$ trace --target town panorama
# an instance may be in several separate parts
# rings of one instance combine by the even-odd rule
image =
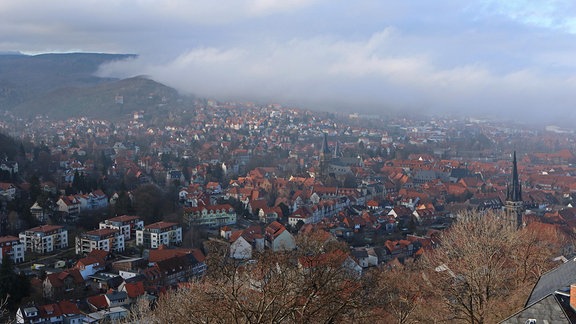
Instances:
[[[499,291],[499,308],[485,309],[481,319],[514,321],[536,315],[529,312],[540,303],[552,303],[574,319],[571,284],[576,282],[576,274],[553,286],[539,284],[555,281],[545,275],[557,271],[575,274],[574,243],[576,208],[572,207],[576,188],[576,136],[572,130],[469,117],[390,114],[381,116],[355,113],[328,113],[270,103],[228,102],[215,99],[170,97],[145,92],[145,100],[154,100],[154,110],[125,109],[128,99],[120,92],[106,98],[118,116],[111,119],[89,117],[55,118],[42,113],[24,117],[10,110],[0,111],[0,131],[3,135],[0,162],[0,245],[1,249],[0,292],[3,297],[3,318],[22,323],[88,323],[129,320],[140,300],[155,306],[165,295],[192,285],[221,275],[218,263],[209,263],[214,257],[244,275],[275,256],[291,259],[300,273],[311,274],[317,266],[338,268],[347,284],[376,276],[381,283],[369,284],[389,291],[378,303],[359,293],[362,300],[339,306],[362,310],[372,322],[426,322],[439,309],[451,309],[459,300],[450,299],[451,306],[441,306],[445,296],[428,295],[419,275],[435,259],[426,257],[443,248],[443,236],[465,216],[507,221],[513,232],[530,230],[539,239],[520,247],[532,253],[532,247],[546,241],[546,254],[539,255],[538,269],[531,268],[517,286],[504,282],[511,289],[524,285],[508,308],[500,304],[511,296]],[[268,282],[260,275],[253,286],[241,288],[264,296]],[[455,265],[435,264],[431,272],[440,275],[445,272],[459,277]],[[277,322],[295,322],[312,315],[304,313]],[[328,292],[319,293],[314,300],[328,299]],[[478,316],[479,310],[469,309],[466,316]],[[179,109],[164,109],[177,101]],[[534,255],[526,255],[524,261],[531,262]],[[347,313],[335,320],[348,320]],[[488,245],[489,237],[477,245]],[[498,267],[512,267],[506,262]]]

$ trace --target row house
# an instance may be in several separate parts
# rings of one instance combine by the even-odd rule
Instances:
[[[99,223],[99,228],[102,229],[108,228],[109,229],[117,229],[124,237],[125,242],[136,236],[136,231],[143,229],[144,223],[139,216],[123,215],[111,218]]]
[[[195,277],[197,278],[203,274],[205,269],[205,264],[197,259],[193,253],[184,254],[176,255],[172,257],[155,262],[153,267],[156,267],[161,273],[160,285],[166,287],[171,286],[180,282],[186,282]]]
[[[85,317],[76,304],[70,301],[65,300],[55,303],[37,306],[20,307],[16,313],[16,323],[20,324],[29,323],[57,323],[82,324]]]
[[[124,235],[117,229],[104,228],[102,229],[93,230],[83,233],[76,237],[76,254],[80,255],[89,253],[96,249],[105,251],[124,252],[125,246]]]
[[[64,249],[68,247],[68,231],[63,226],[55,225],[44,225],[38,227],[32,228],[20,233],[19,236],[20,241],[24,244],[26,251],[42,254],[49,253],[60,249]]]
[[[146,226],[141,230],[136,230],[136,245],[149,249],[154,249],[160,247],[161,245],[170,246],[180,245],[182,242],[182,227],[175,223],[161,221],[161,222],[154,223]]]
[[[184,208],[184,218],[189,226],[205,226],[216,227],[236,224],[237,219],[237,215],[233,207],[228,204],[224,204],[220,205],[215,205],[194,207]]]
[[[205,262],[205,256],[200,249],[189,249],[183,248],[169,249],[162,247],[158,249],[154,249],[150,250],[149,255],[148,261],[150,264],[154,264],[158,262],[174,258],[185,257],[189,260],[192,265],[192,275],[198,278],[204,275],[207,269],[207,266]]]
[[[2,236],[0,239],[0,263],[5,259],[3,258],[9,257],[15,263],[19,263],[24,262],[24,257],[25,245],[21,243],[19,238],[14,236]]]

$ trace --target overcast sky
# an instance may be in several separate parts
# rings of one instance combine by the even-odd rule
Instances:
[[[576,115],[576,53],[576,0],[534,0],[437,0],[433,1],[413,0],[226,0],[203,1],[187,0],[19,0],[0,2],[0,52],[17,50],[30,53],[83,51],[140,54],[136,60],[105,65],[99,73],[108,76],[125,77],[144,74],[186,93],[218,99],[237,99],[290,104],[312,109],[381,112],[391,109],[443,113],[465,111],[473,115],[521,115],[523,119],[568,120]]]

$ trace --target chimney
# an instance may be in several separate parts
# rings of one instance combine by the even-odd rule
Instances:
[[[570,305],[573,310],[576,310],[576,284],[571,284],[570,287]]]

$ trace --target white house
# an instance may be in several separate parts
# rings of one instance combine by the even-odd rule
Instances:
[[[230,257],[236,259],[251,259],[253,250],[260,251],[264,250],[265,243],[264,242],[264,238],[261,232],[261,229],[257,226],[251,226],[246,229],[233,232],[230,238],[231,245],[230,246]]]
[[[275,221],[266,227],[265,232],[265,246],[275,252],[278,251],[288,251],[296,249],[296,243],[295,239],[292,234],[289,233],[283,225],[276,221]]]

